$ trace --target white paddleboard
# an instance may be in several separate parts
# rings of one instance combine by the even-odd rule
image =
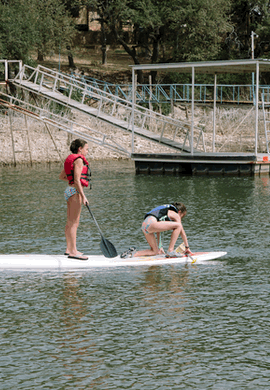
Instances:
[[[88,256],[88,260],[82,260],[70,259],[66,256],[62,255],[24,254],[14,254],[0,255],[0,269],[8,269],[43,270],[56,269],[60,270],[69,269],[88,269],[96,267],[105,267],[140,266],[145,265],[149,266],[154,265],[188,263],[199,263],[225,256],[227,252],[195,252],[191,257],[185,256],[181,258],[166,258],[165,255],[134,257],[135,258],[122,259],[118,256],[111,259],[107,258],[102,255],[92,255]]]

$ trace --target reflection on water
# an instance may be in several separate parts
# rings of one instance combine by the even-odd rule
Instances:
[[[145,247],[140,227],[143,214],[154,205],[176,200],[183,200],[189,211],[184,223],[192,249],[228,250],[228,256],[205,264],[118,268],[68,272],[19,272],[1,271],[0,278],[1,348],[4,352],[1,356],[0,389],[154,389],[268,389],[270,369],[269,352],[269,213],[270,182],[268,177],[244,178],[219,178],[144,176],[135,176],[132,165],[121,162],[107,164],[93,163],[93,189],[89,197],[92,209],[105,236],[113,242],[120,252],[130,245]],[[1,202],[0,253],[34,252],[45,253],[61,253],[65,249],[64,232],[66,207],[63,198],[64,184],[57,179],[59,168],[1,169]],[[83,210],[78,239],[80,249],[86,252],[99,253],[100,236],[87,211]],[[163,241],[167,244],[170,236],[164,235]]]

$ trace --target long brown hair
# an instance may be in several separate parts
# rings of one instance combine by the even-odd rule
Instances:
[[[75,154],[79,153],[78,152],[78,150],[81,146],[83,148],[87,142],[88,141],[86,141],[82,139],[77,139],[73,140],[70,146],[70,151]]]
[[[186,206],[181,202],[175,202],[171,204],[174,206],[175,206],[179,213],[179,211],[182,213],[186,213],[187,211]]]

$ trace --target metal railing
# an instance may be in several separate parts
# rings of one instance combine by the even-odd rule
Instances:
[[[26,86],[27,82],[31,88],[34,88],[37,93],[41,93],[43,87],[52,92],[52,99],[54,92],[62,93],[61,103],[71,105],[76,108],[74,101],[89,106],[95,106],[96,109],[88,112],[92,115],[104,120],[122,129],[130,131],[135,127],[136,134],[153,140],[165,144],[170,147],[175,147],[166,141],[170,140],[185,147],[190,146],[190,141],[191,123],[187,121],[180,121],[153,111],[136,104],[134,110],[134,117],[132,118],[132,103],[128,100],[123,99],[118,96],[81,81],[69,75],[65,75],[56,71],[40,66],[33,68],[24,64],[21,70],[16,76],[13,82]],[[196,149],[205,150],[203,130],[200,126],[193,126],[194,145]],[[132,125],[132,119],[134,120],[134,127]]]
[[[21,71],[23,65],[21,60],[0,60],[0,83],[6,83],[10,77],[10,72],[14,66],[14,65],[18,67],[19,71]],[[16,74],[18,72],[17,70]]]
[[[192,84],[136,84],[136,103],[146,103],[159,104],[175,102],[184,102],[191,103],[191,92]],[[218,84],[216,90],[217,102],[221,103],[227,103],[227,102],[236,104],[247,103],[253,104],[255,96],[255,84]],[[120,98],[131,101],[132,97],[132,84],[114,84],[95,79],[91,77],[72,74],[73,78],[94,86],[107,93],[118,96]],[[198,84],[200,83],[194,85],[195,91],[195,102],[200,103],[208,103],[213,101],[214,91],[214,84]],[[260,95],[266,91],[270,91],[270,85],[261,85],[259,88]]]
[[[191,84],[175,84],[137,84],[136,89],[136,104],[145,104],[149,103],[154,104],[159,104],[175,102],[182,102],[191,103]],[[93,88],[101,93],[105,92],[110,95],[114,95],[121,99],[131,102],[132,96],[132,84],[115,84],[103,81],[87,76],[74,74],[68,75],[58,72],[63,78],[67,77],[73,79],[75,84],[85,84]],[[217,97],[217,102],[222,103],[230,102],[236,104],[247,103],[254,104],[255,88],[255,84],[218,84],[216,89]],[[212,84],[195,84],[195,102],[200,103],[205,103],[212,102],[214,85]],[[16,65],[21,72],[23,65],[21,60],[0,60],[0,82],[5,82],[10,78],[9,74],[11,69]],[[269,97],[270,85],[260,85],[259,90],[260,96],[267,92]]]

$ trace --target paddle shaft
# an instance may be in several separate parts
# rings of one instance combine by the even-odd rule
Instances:
[[[100,245],[101,250],[105,257],[107,257],[112,258],[117,256],[117,252],[113,244],[103,236],[102,232],[94,216],[87,202],[86,204],[87,209],[88,207],[89,212],[95,223],[97,227],[102,239]]]
[[[87,202],[86,205],[87,209],[88,207],[89,212],[95,223],[97,227],[102,238],[103,238],[103,235],[101,230],[91,210]]]

